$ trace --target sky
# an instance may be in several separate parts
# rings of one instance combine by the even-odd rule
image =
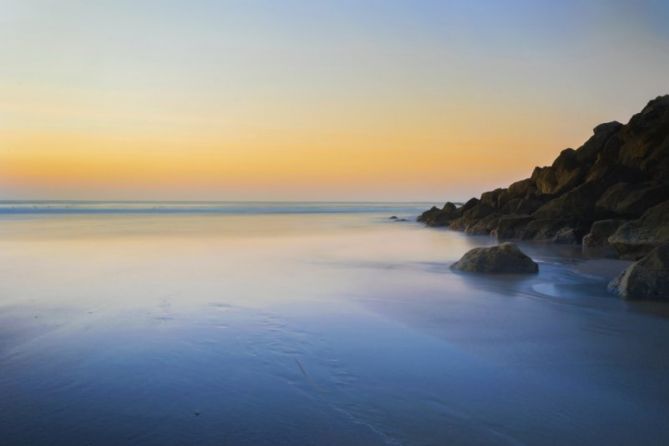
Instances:
[[[528,176],[536,165],[550,164],[562,148],[581,146],[597,124],[614,120],[626,122],[652,98],[669,92],[669,2],[657,0],[611,1],[422,1],[418,0],[262,1],[167,0],[151,1],[0,0],[0,199],[169,200],[460,200]]]

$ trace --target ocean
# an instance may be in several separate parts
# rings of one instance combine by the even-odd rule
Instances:
[[[663,305],[628,303],[608,293],[606,283],[628,262],[587,258],[575,247],[524,244],[520,246],[541,265],[537,276],[480,276],[453,273],[448,267],[471,247],[495,244],[494,239],[423,227],[414,217],[434,203],[64,202],[22,202],[0,201],[0,445],[518,445],[669,444],[669,344],[669,313]],[[392,215],[409,221],[389,220]]]

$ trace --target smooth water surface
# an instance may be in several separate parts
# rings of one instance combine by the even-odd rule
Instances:
[[[516,445],[669,444],[669,321],[665,307],[624,303],[606,292],[608,276],[627,265],[623,262],[586,260],[569,249],[523,246],[541,265],[536,277],[482,277],[452,273],[448,266],[472,246],[493,243],[490,239],[425,228],[415,223],[389,221],[388,215],[413,216],[423,205],[347,206],[321,203],[311,212],[289,204],[270,209],[257,203],[242,210],[152,212],[143,207],[111,212],[40,211],[0,211],[0,445]]]

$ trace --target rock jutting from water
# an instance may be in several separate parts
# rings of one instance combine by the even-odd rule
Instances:
[[[458,261],[451,266],[452,269],[465,272],[486,273],[529,274],[533,274],[538,272],[538,265],[530,257],[524,254],[514,243],[506,242],[496,246],[475,248],[469,251]]]
[[[669,301],[669,244],[663,244],[653,249],[645,256],[628,267],[618,278],[614,279],[609,286],[610,289],[616,292],[625,299],[634,300],[642,299],[647,300],[660,300]]]
[[[609,122],[595,127],[593,136],[578,149],[564,149],[550,166],[535,168],[530,178],[515,182],[508,187],[483,193],[479,199],[473,198],[460,207],[448,201],[442,209],[434,207],[419,216],[417,220],[429,226],[447,227],[471,234],[492,234],[499,240],[541,240],[559,243],[580,244],[586,236],[586,245],[612,246],[619,255],[626,258],[639,258],[669,238],[669,219],[665,210],[669,208],[669,94],[651,101],[625,125],[617,122]]]

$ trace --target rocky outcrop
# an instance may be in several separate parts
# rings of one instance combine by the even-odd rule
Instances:
[[[640,260],[634,263],[630,266],[616,279],[609,284],[610,289],[618,293],[621,297],[631,300],[662,300],[669,301],[669,243],[655,248]]]
[[[638,217],[646,210],[668,199],[669,197],[669,185],[665,184],[651,183],[641,183],[637,184],[621,182],[607,189],[599,198],[594,206],[595,213],[603,217]]]
[[[596,221],[614,219],[637,220],[650,209],[669,199],[669,94],[652,100],[626,124],[611,122],[594,127],[592,136],[579,149],[564,149],[550,166],[535,168],[530,178],[518,181],[505,188],[499,188],[482,194],[480,199],[472,199],[460,207],[448,203],[443,209],[433,208],[421,215],[418,220],[432,226],[445,226],[472,234],[493,234],[500,240],[544,240],[559,243],[579,243],[589,233],[588,244],[604,244],[601,234],[611,226],[600,225],[598,229],[590,229]],[[653,215],[644,218],[644,223],[629,223],[620,227],[611,237],[616,250],[626,257],[637,257],[646,253],[665,239],[669,224],[669,218],[662,223]]]
[[[554,194],[556,195],[569,190],[582,182],[587,173],[587,167],[580,162],[576,150],[570,148],[562,151],[550,167],[537,167],[533,172],[531,178],[535,183],[538,190],[543,194]]]
[[[551,241],[558,244],[578,244],[582,238],[581,232],[577,228],[569,227],[562,227],[555,235]]]
[[[538,273],[538,265],[529,257],[525,254],[513,243],[506,242],[497,246],[489,247],[475,248],[469,251],[458,261],[452,265],[452,269],[465,272],[486,273],[529,274]]]
[[[669,200],[648,210],[638,219],[621,225],[608,239],[609,244],[616,250],[621,258],[632,259],[637,259],[644,255],[660,244],[669,243]]]
[[[496,228],[492,231],[492,235],[496,236],[497,240],[522,239],[526,226],[534,219],[528,215],[508,215],[500,218]]]
[[[597,221],[592,224],[590,231],[582,240],[584,250],[586,251],[595,252],[600,251],[603,253],[613,253],[614,251],[607,239],[622,225],[627,222],[626,220],[618,219],[607,219]]]
[[[461,211],[461,216],[453,220],[449,226],[454,229],[462,230],[466,231],[468,227],[472,226],[495,212],[495,208],[485,203],[482,200]]]
[[[450,222],[461,215],[462,209],[458,209],[455,203],[447,202],[442,209],[434,207],[420,215],[417,220],[426,224],[429,226],[433,226],[437,227],[442,226],[448,226]]]

